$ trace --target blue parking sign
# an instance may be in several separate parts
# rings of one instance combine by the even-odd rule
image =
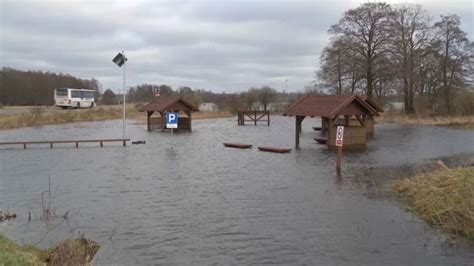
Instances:
[[[166,128],[178,128],[178,113],[174,112],[167,112],[166,115]]]

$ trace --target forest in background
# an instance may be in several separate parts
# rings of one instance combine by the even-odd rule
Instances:
[[[100,82],[95,79],[81,79],[67,74],[38,71],[23,71],[5,67],[3,67],[0,72],[0,104],[5,105],[54,105],[54,89],[63,87],[89,89],[99,92],[100,86]]]
[[[382,104],[388,95],[399,95],[403,100],[406,114],[420,113],[429,114],[474,114],[474,96],[473,92],[474,76],[474,42],[470,42],[466,33],[461,28],[460,16],[454,15],[443,15],[435,21],[421,5],[409,4],[394,5],[372,2],[363,4],[356,8],[346,11],[338,23],[330,27],[329,32],[331,36],[330,42],[325,48],[320,58],[320,70],[317,74],[318,79],[332,90],[335,94],[348,93],[366,94]]]

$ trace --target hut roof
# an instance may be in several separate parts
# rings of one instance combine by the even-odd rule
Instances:
[[[159,112],[175,110],[192,111],[199,111],[199,109],[192,104],[185,100],[180,97],[164,97],[162,96],[150,102],[139,110],[142,111],[157,111]]]
[[[370,105],[373,109],[377,110],[377,112],[382,113],[384,112],[383,108],[379,105],[371,98],[365,95],[361,96],[359,96],[362,100],[366,101],[366,103]]]
[[[377,111],[367,103],[359,97],[355,95],[306,95],[291,106],[282,114],[285,116],[312,116],[329,117],[337,114],[341,114],[341,112],[351,105],[355,105],[360,112],[373,115],[378,115]],[[353,111],[355,115],[356,111]]]

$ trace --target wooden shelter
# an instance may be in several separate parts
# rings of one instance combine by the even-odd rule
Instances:
[[[249,121],[254,123],[255,127],[258,124],[256,123],[260,121],[264,122],[267,122],[267,126],[270,126],[270,113],[269,111],[249,110],[239,110],[237,114],[237,119],[238,125],[245,125],[245,121]]]
[[[368,116],[378,116],[378,112],[364,100],[358,96],[354,95],[306,95],[300,99],[286,110],[283,114],[285,116],[295,116],[296,120],[295,129],[295,147],[299,147],[299,136],[301,132],[301,124],[305,117],[321,117],[322,123],[322,129],[323,133],[327,130],[327,139],[326,143],[331,147],[335,146],[336,124],[338,118],[343,116],[345,125],[344,138],[344,146],[346,147],[366,145],[367,140],[367,136],[365,124]],[[353,116],[358,121],[359,125],[351,125],[350,121]]]
[[[181,114],[178,118],[178,130],[191,130],[192,120],[192,112],[200,111],[199,109],[187,101],[179,97],[164,97],[162,96],[152,101],[139,110],[142,112],[147,112],[147,130],[150,131],[157,127],[164,131],[166,128],[166,120],[165,122],[167,112],[179,112],[186,115],[184,118]],[[161,116],[153,117],[153,116],[154,113],[157,113]]]

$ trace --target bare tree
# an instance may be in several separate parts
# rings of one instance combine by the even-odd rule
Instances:
[[[378,74],[378,65],[381,57],[386,51],[391,35],[390,27],[393,19],[394,13],[389,5],[385,3],[365,3],[357,8],[346,11],[343,17],[338,24],[332,26],[330,32],[338,36],[342,36],[347,39],[351,40],[352,44],[349,48],[352,52],[357,54],[364,58],[366,87],[368,97],[372,97],[375,82]]]
[[[275,100],[277,94],[276,90],[268,86],[263,86],[262,88],[257,90],[257,97],[260,103],[262,104],[264,111],[267,111],[269,103],[270,103]]]
[[[321,60],[321,70],[319,71],[318,76],[327,86],[336,87],[336,94],[342,94],[342,87],[343,79],[346,69],[344,66],[344,60],[346,48],[345,49],[344,42],[340,39],[336,39],[335,41],[330,43],[327,47],[325,47],[321,55],[320,62]]]
[[[243,92],[240,96],[242,100],[245,104],[244,104],[246,109],[248,110],[252,110],[254,106],[254,105],[258,100],[258,90],[255,88],[250,88],[247,92]]]
[[[320,59],[321,67],[316,76],[323,82],[325,86],[337,88],[335,90],[336,94],[348,93],[355,94],[356,87],[363,76],[363,71],[361,63],[364,60],[358,55],[353,53],[350,48],[352,44],[349,38],[339,37],[333,39],[323,51]]]
[[[418,77],[416,70],[416,65],[419,65],[423,56],[426,56],[426,49],[429,45],[429,35],[430,31],[429,24],[429,19],[421,5],[400,4],[395,9],[395,17],[393,27],[392,49],[394,61],[396,62],[398,70],[398,75],[403,82],[403,91],[405,112],[412,115],[415,111],[414,105],[415,89],[415,84]]]
[[[442,77],[442,89],[445,107],[445,111],[448,113],[452,113],[452,99],[456,89],[460,87],[465,86],[465,82],[468,74],[467,70],[472,66],[472,48],[466,36],[465,32],[460,29],[460,18],[456,15],[448,15],[446,16],[441,16],[441,21],[436,23],[435,22],[436,39],[433,45],[438,54]]]

